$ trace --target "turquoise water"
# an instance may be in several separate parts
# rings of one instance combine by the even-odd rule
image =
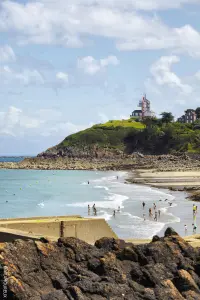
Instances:
[[[188,224],[188,234],[192,234],[192,203],[186,200],[184,193],[155,189],[145,186],[129,184],[124,184],[125,179],[129,175],[125,172],[107,172],[85,171],[62,171],[18,170],[0,170],[0,218],[61,215],[74,215],[88,216],[88,203],[91,207],[95,202],[97,209],[97,216],[90,215],[89,217],[104,218],[121,238],[148,238],[164,230],[165,226],[173,226],[180,234],[184,235],[184,223]],[[161,210],[161,215],[157,223],[148,217],[148,208],[153,206],[156,202],[157,208]],[[113,218],[113,210],[118,208],[120,205],[120,212]],[[144,211],[141,207],[144,200],[146,204]],[[173,202],[170,208],[168,202]],[[145,222],[143,217],[145,212]]]
[[[0,156],[0,162],[19,162],[21,161],[26,157],[22,156]]]

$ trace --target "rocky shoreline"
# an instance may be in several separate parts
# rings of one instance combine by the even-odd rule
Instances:
[[[88,244],[75,238],[61,238],[56,242],[51,242],[44,238],[39,241],[35,241],[31,240],[27,241],[17,240],[11,243],[1,243],[0,248],[0,278],[6,278],[7,287],[6,294],[8,300],[109,300],[167,300],[171,299],[182,300],[200,299],[200,248],[194,248],[186,242],[172,229],[168,227],[163,238],[154,235],[152,242],[141,245],[134,245],[121,240],[103,238],[97,241],[94,246]],[[3,293],[3,279],[0,282],[0,292]]]
[[[82,158],[58,157],[54,158],[40,156],[32,158],[25,158],[23,161],[15,163],[13,162],[0,162],[0,168],[9,169],[31,169],[54,170],[120,170],[127,170],[148,169],[152,169],[161,172],[171,171],[175,171],[200,170],[200,159],[193,159],[186,155],[161,155],[157,156],[153,155],[143,155],[139,153],[136,153],[132,155],[126,155],[116,156],[104,158],[90,158],[92,157]]]
[[[199,157],[191,158],[187,154],[177,155],[161,155],[157,156],[153,155],[143,155],[139,153],[135,153],[131,155],[125,155],[103,158],[84,158],[56,157],[54,158],[46,156],[40,156],[32,158],[26,158],[20,162],[0,162],[0,169],[18,169],[41,170],[95,170],[106,171],[111,170],[115,171],[120,170],[131,171],[127,182],[137,184],[150,185],[159,188],[167,188],[176,191],[188,191],[190,200],[200,201],[199,196],[200,190],[200,161]],[[189,177],[185,176],[190,171],[195,173],[199,172],[198,174]],[[166,172],[169,172],[169,177],[167,180],[164,176]],[[152,173],[154,176],[147,177],[145,173]]]

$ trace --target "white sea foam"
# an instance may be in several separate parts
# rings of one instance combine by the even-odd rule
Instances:
[[[109,195],[104,198],[104,199],[108,201],[102,201],[84,202],[80,202],[68,204],[66,204],[66,206],[75,207],[85,207],[89,205],[92,206],[95,202],[97,209],[98,207],[100,208],[111,209],[109,208],[116,209],[120,206],[122,209],[123,207],[123,202],[130,198],[127,196],[121,195],[119,194],[109,193]]]
[[[37,204],[37,205],[41,207],[44,207],[46,205],[42,202]]]
[[[109,189],[109,188],[105,186],[94,186],[94,188],[99,189],[105,189],[107,192]]]
[[[133,215],[127,212],[124,212],[120,214],[126,216],[127,216],[133,219],[135,219],[142,220],[143,222],[143,218],[136,216]]]
[[[108,221],[112,218],[112,214],[110,214],[106,212],[101,210],[102,211],[98,211],[98,215],[96,216],[88,216],[88,218],[98,218],[96,219],[100,218],[104,218],[107,222]]]
[[[130,229],[133,233],[132,236],[146,238],[152,238],[152,237],[163,229],[165,225],[165,223],[159,222],[155,222],[147,220],[144,221],[144,220],[140,218],[141,219],[135,219],[134,223],[133,224],[121,225],[116,226],[121,229],[123,229],[130,232]]]

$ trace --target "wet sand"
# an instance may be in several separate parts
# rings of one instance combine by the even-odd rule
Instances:
[[[200,188],[200,170],[198,171],[183,171],[173,172],[175,171],[169,172],[159,172],[154,169],[148,170],[141,169],[134,171],[131,175],[130,181],[134,183],[146,185],[149,185],[153,187],[178,189],[180,190],[186,188],[184,187],[190,188],[188,187]]]

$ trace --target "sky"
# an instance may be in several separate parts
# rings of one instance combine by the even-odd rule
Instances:
[[[182,115],[187,108],[195,108],[200,106],[200,0],[64,0],[22,0],[8,1],[0,0],[0,155],[35,155],[60,142],[68,135],[84,129],[98,123],[102,123],[112,119],[128,118],[132,111],[137,108],[140,99],[145,92],[151,103],[152,109],[158,117],[162,111],[171,111],[176,118]]]

